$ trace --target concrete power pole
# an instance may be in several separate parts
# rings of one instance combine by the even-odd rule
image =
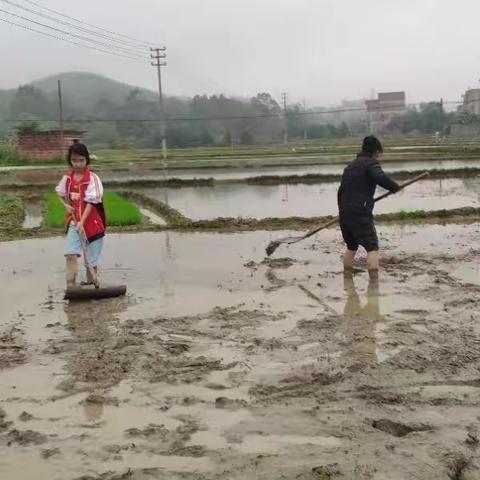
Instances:
[[[62,81],[58,80],[58,91],[59,113],[59,121],[61,136],[61,148],[62,158],[64,161],[65,157],[65,146],[64,129],[63,108],[61,82]]]
[[[166,57],[166,47],[161,48],[151,48],[151,56],[152,60],[151,65],[157,67],[158,82],[159,96],[160,118],[160,132],[162,143],[162,153],[163,161],[167,159],[166,127],[165,115],[162,90],[161,71],[161,67],[166,66],[167,62],[164,60]]]
[[[282,93],[282,97],[284,112],[284,145],[288,145],[289,140],[288,139],[288,127],[287,108],[287,93],[283,92],[285,93]]]
[[[307,127],[305,123],[306,116],[304,115],[303,123],[304,129],[303,136],[305,142],[308,138],[307,129]],[[306,102],[304,98],[302,101],[303,108],[303,112],[305,115],[306,111]]]

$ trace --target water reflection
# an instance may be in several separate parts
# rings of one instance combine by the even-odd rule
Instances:
[[[375,329],[376,323],[381,319],[379,301],[380,289],[378,280],[370,279],[367,290],[366,299],[366,304],[363,306],[361,300],[355,285],[353,277],[349,276],[344,279],[344,288],[346,299],[344,309],[346,336],[350,340],[347,354],[353,361],[353,363],[359,366],[373,364],[377,362],[377,353],[375,334]]]
[[[186,187],[175,189],[156,188],[141,190],[144,194],[161,201],[165,201],[165,191],[169,191],[169,204],[186,216],[195,220],[223,217],[261,218],[274,217],[282,218],[295,216],[308,217],[331,215],[337,213],[336,196],[338,182],[315,184],[254,185],[244,184],[227,184],[210,187]],[[479,205],[480,201],[478,194],[479,188],[468,188],[463,179],[429,179],[417,183],[379,203],[375,208],[376,213],[387,213],[414,210],[433,210],[459,208]]]
[[[347,155],[342,158],[338,156],[331,157],[330,163],[311,165],[299,165],[281,166],[275,165],[252,168],[234,167],[203,169],[169,169],[162,171],[151,169],[131,169],[124,172],[107,170],[102,175],[105,181],[118,181],[130,179],[143,180],[163,180],[172,178],[187,179],[203,179],[214,178],[218,180],[228,180],[243,179],[267,175],[279,175],[336,174],[341,174],[347,163],[352,159],[354,155]],[[466,160],[428,160],[390,161],[384,162],[384,169],[389,172],[441,169],[447,170],[477,166],[477,161],[468,159]],[[321,158],[314,156],[310,162],[321,162]],[[324,157],[323,162],[329,162]]]

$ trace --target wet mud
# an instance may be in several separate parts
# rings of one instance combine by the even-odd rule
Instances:
[[[328,231],[313,240],[283,250],[273,259],[264,259],[263,251],[270,238],[264,231],[232,235],[172,233],[111,235],[102,273],[104,282],[126,281],[130,293],[126,298],[76,304],[62,302],[62,260],[57,257],[61,239],[0,243],[0,253],[5,260],[0,271],[2,315],[0,322],[0,467],[1,478],[50,480],[239,479],[400,479],[480,479],[479,444],[480,415],[480,282],[467,273],[479,268],[476,240],[480,225],[378,227],[383,253],[380,282],[369,282],[360,252],[357,274],[344,280],[340,262],[342,247],[338,232]],[[215,251],[215,262],[205,251]]]

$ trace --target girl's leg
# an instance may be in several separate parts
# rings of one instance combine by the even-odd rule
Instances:
[[[94,279],[90,271],[90,269],[86,268],[86,282],[83,284],[89,285],[94,284]],[[95,275],[97,275],[98,270],[96,266],[92,268],[94,269]]]
[[[66,278],[67,288],[75,287],[78,270],[77,255],[66,255]]]
[[[98,267],[100,260],[101,253],[103,248],[103,238],[101,238],[96,240],[88,245],[88,252],[90,264],[91,264],[96,275],[98,274]],[[94,279],[87,265],[86,259],[84,259],[86,270],[86,276],[87,284],[94,284]]]

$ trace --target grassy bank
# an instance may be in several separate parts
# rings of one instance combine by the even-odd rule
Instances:
[[[120,192],[123,197],[133,201],[138,204],[151,210],[165,220],[165,221],[169,227],[188,227],[192,224],[191,220],[183,215],[178,211],[165,203],[155,199],[153,199],[139,192],[125,191],[127,192]]]
[[[256,219],[246,218],[220,218],[209,220],[192,221],[183,217],[178,223],[174,220],[165,226],[146,224],[110,226],[109,232],[124,233],[157,232],[167,230],[190,232],[216,232],[229,233],[251,231],[283,231],[287,230],[304,232],[324,224],[334,217],[297,217]],[[416,225],[437,224],[441,225],[454,224],[468,224],[477,223],[480,215],[480,208],[467,207],[455,209],[432,211],[417,210],[413,211],[404,211],[388,214],[379,215],[375,217],[378,224],[403,225]],[[0,241],[10,241],[31,238],[43,238],[62,234],[61,228],[43,227],[38,229],[24,229],[20,228],[6,229],[0,229]],[[330,228],[339,228],[334,225]],[[16,225],[22,225],[17,221]]]
[[[13,140],[0,137],[0,166],[6,166],[18,164],[20,163],[20,160],[17,145]]]
[[[167,162],[163,162],[161,148],[139,149],[91,149],[97,158],[93,163],[106,166],[125,165],[129,163],[165,165],[170,168],[222,168],[247,166],[252,167],[266,165],[284,164],[283,158],[287,164],[307,164],[308,160],[320,156],[336,158],[351,157],[357,153],[362,139],[358,137],[349,137],[342,139],[316,140],[294,140],[288,145],[260,145],[224,147],[173,148],[169,149]],[[480,142],[475,139],[449,138],[437,144],[433,136],[410,137],[406,136],[396,136],[394,137],[382,137],[385,149],[384,161],[407,161],[413,157],[418,160],[427,160],[433,156],[443,159],[478,159],[480,155]],[[7,163],[17,165],[28,165],[30,162],[20,162],[12,150],[13,156],[9,153]],[[61,162],[58,166],[65,165]]]
[[[20,228],[24,219],[25,212],[24,211],[24,204],[20,197],[10,193],[0,193],[0,230],[10,230]]]
[[[106,191],[104,197],[104,202],[107,219],[107,226],[122,226],[137,225],[141,223],[141,214],[138,207],[115,193]],[[64,226],[65,222],[65,209],[55,194],[46,194],[45,199],[47,207],[45,223],[48,227],[55,228],[60,228]]]

